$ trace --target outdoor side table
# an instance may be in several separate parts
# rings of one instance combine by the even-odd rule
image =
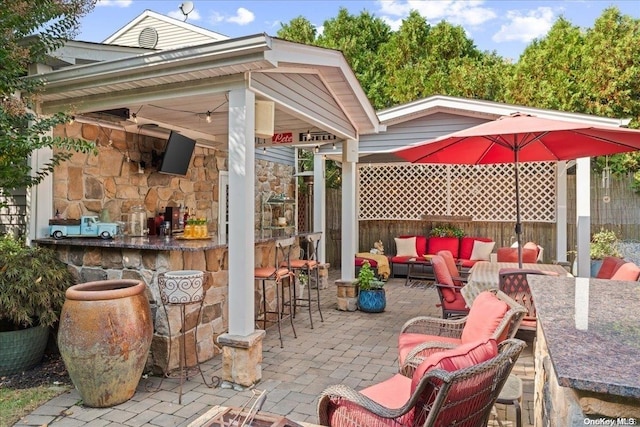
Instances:
[[[405,282],[405,286],[429,288],[427,287],[433,286],[435,279],[435,277],[430,259],[421,258],[419,259],[410,259],[407,263],[407,274]]]

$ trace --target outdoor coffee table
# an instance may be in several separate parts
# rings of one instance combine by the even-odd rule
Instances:
[[[411,258],[407,263],[407,278],[406,276],[405,286],[427,288],[434,285],[435,277],[430,259],[424,258]]]

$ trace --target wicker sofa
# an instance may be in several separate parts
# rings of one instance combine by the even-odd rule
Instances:
[[[435,255],[441,250],[447,250],[451,252],[454,258],[460,267],[462,272],[467,271],[479,260],[489,260],[495,244],[490,238],[478,237],[430,237],[422,235],[408,235],[395,238],[396,246],[396,255],[389,255],[391,270],[391,277],[406,276],[409,261],[427,255]],[[415,251],[411,251],[411,242],[415,237]]]

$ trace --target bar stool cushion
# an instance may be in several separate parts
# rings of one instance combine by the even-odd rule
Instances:
[[[254,269],[254,277],[258,279],[265,279],[279,277],[283,277],[289,274],[289,270],[285,268],[281,268],[276,271],[275,267],[259,267]]]
[[[299,259],[297,260],[291,260],[290,263],[290,267],[293,268],[306,268],[307,266],[311,269],[315,268],[318,264],[318,262],[314,260],[309,260]],[[286,267],[286,263],[282,263],[280,267]]]

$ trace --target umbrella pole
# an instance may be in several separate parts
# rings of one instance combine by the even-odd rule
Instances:
[[[521,234],[520,209],[519,184],[519,148],[516,143],[514,150],[515,181],[515,190],[516,212],[516,219],[515,230],[517,241],[518,265],[521,270],[522,268],[522,255]]]

